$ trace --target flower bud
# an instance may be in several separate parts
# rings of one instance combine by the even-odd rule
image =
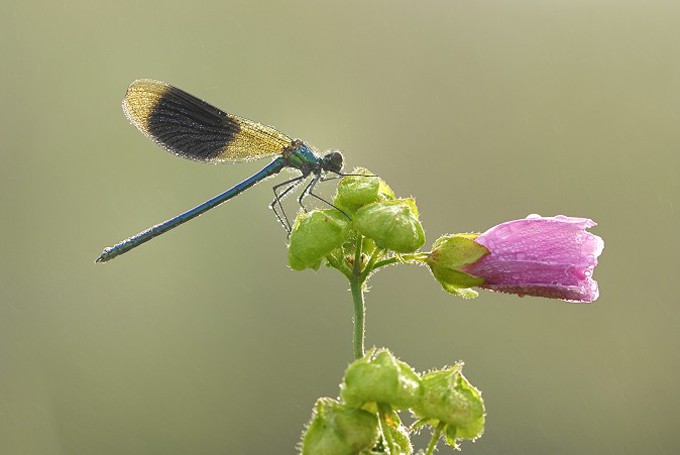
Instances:
[[[435,427],[441,422],[447,425],[446,433],[450,443],[455,446],[455,439],[469,439],[473,440],[481,436],[484,426],[484,406],[480,391],[473,387],[462,374],[462,362],[443,370],[430,372],[422,376],[423,394],[418,404],[414,406],[413,410],[418,417],[427,421]]]
[[[359,407],[372,403],[389,404],[394,409],[405,409],[418,401],[421,391],[420,379],[410,366],[403,362],[398,360],[386,349],[369,351],[364,357],[353,362],[346,370],[340,394],[342,399],[350,406]]]
[[[461,372],[463,364],[459,363],[442,371],[431,371],[423,376],[423,396],[419,403],[413,407],[413,412],[422,420],[435,428],[444,423],[444,433],[447,444],[458,449],[458,440],[463,439],[475,440],[481,436],[484,431],[484,403],[480,391],[470,384]]]
[[[310,212],[301,212],[296,219],[295,225],[291,233],[288,249],[289,265],[296,270],[302,270],[306,268],[318,269],[323,258],[346,241],[350,225],[349,220],[341,213],[336,210],[330,209]]]
[[[474,240],[491,252],[472,264],[461,266],[461,271],[484,280],[480,287],[494,291],[559,299],[572,302],[589,303],[597,299],[599,294],[597,282],[591,278],[598,258],[604,247],[603,239],[585,230],[596,225],[592,220],[562,216],[546,217],[531,215],[525,219],[510,221],[491,228]]]
[[[374,414],[360,409],[349,407],[330,398],[319,398],[316,403],[311,421],[303,435],[302,446],[302,455],[354,455],[371,449],[376,442],[378,435],[378,419]]]
[[[368,170],[361,168],[353,170],[353,174],[366,174],[366,176],[360,175],[350,175],[342,178],[338,184],[333,204],[351,216],[360,208],[370,203],[395,199],[394,194],[387,184],[380,178],[371,174]]]
[[[353,219],[354,226],[361,234],[374,240],[379,247],[401,253],[410,253],[415,251],[425,243],[425,236],[423,228],[418,218],[418,212],[415,204],[415,200],[410,198],[372,203],[364,206],[357,211]]]

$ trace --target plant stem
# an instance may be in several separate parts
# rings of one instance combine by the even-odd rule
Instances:
[[[392,256],[386,259],[378,261],[373,264],[373,269],[377,269],[384,266],[396,263],[405,262],[415,261],[419,261],[423,262],[427,259],[428,255],[425,253],[415,253],[411,254],[404,254],[397,256]]]
[[[433,433],[431,440],[425,453],[425,455],[431,455],[433,454],[440,436],[444,428],[444,423],[440,422],[439,424]]]
[[[361,272],[362,236],[359,235],[356,242],[356,248],[352,274],[350,281],[352,295],[354,306],[354,321],[353,344],[354,358],[357,359],[364,357],[365,321],[365,308],[363,292],[363,284],[365,279]]]

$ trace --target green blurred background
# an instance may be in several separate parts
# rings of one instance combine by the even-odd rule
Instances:
[[[266,163],[211,167],[178,159],[156,147],[127,123],[119,104],[130,81],[146,77],[170,82],[232,113],[270,124],[323,150],[341,148],[350,169],[361,164],[380,174],[399,195],[416,195],[430,245],[442,233],[480,230],[533,213],[593,217],[607,245],[595,274],[602,296],[591,306],[485,293],[470,303],[445,294],[424,267],[393,267],[375,276],[368,295],[367,344],[387,347],[421,371],[464,359],[467,377],[483,391],[488,413],[485,436],[475,443],[463,443],[465,454],[562,454],[678,453],[680,311],[673,281],[678,280],[678,147],[680,143],[680,3],[656,1],[461,1],[117,2],[8,0],[0,19],[0,454],[292,454],[317,396],[337,396],[339,379],[351,357],[351,302],[347,283],[332,270],[293,272],[287,266],[284,234],[268,208],[271,182],[105,266],[92,263],[102,248],[210,198]]]

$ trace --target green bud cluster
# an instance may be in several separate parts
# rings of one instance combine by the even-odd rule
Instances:
[[[342,247],[347,243],[352,243],[361,235],[367,246],[402,254],[414,252],[425,243],[425,235],[423,227],[418,218],[418,211],[413,198],[398,199],[383,180],[364,169],[358,169],[351,175],[343,178],[338,185],[332,204],[337,210],[332,209],[310,212],[301,212],[296,221],[291,233],[288,252],[289,263],[293,269],[300,270],[307,268],[317,269],[323,260],[327,259],[331,265],[338,266],[335,259],[346,255]]]
[[[449,445],[456,447],[459,440],[466,439],[473,440],[482,435],[484,423],[484,405],[480,393],[462,374],[462,363],[443,369],[419,375],[406,363],[397,359],[388,349],[371,349],[366,355],[350,364],[345,373],[340,392],[341,401],[323,397],[317,401],[311,421],[303,435],[302,454],[373,454],[377,453],[410,454],[414,452],[409,438],[415,428],[427,426],[432,428],[435,442],[442,434]],[[398,411],[408,410],[419,419],[411,429],[403,425]]]

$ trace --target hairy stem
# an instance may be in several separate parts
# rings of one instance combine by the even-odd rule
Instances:
[[[362,237],[359,235],[356,242],[356,248],[352,274],[350,281],[354,310],[353,350],[355,359],[363,358],[364,354],[365,322],[365,306],[363,292],[363,286],[365,278],[361,274]]]
[[[414,253],[408,254],[395,255],[387,258],[383,260],[378,261],[373,264],[373,269],[377,269],[384,266],[396,263],[400,263],[414,261],[418,261],[423,262],[427,259],[428,255],[427,253]]]
[[[439,424],[433,433],[425,455],[431,455],[433,454],[436,447],[438,441],[445,426],[443,422],[440,422]]]

